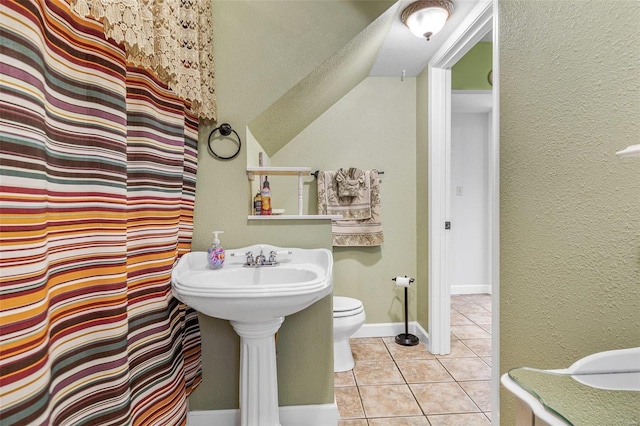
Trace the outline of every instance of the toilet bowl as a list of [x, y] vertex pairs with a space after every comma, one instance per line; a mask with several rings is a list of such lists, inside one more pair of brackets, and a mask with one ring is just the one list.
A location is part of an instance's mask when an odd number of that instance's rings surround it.
[[334, 355], [334, 372], [343, 372], [353, 369], [355, 363], [352, 354], [349, 339], [364, 324], [366, 317], [363, 305], [361, 301], [356, 299], [340, 296], [333, 296], [333, 303]]

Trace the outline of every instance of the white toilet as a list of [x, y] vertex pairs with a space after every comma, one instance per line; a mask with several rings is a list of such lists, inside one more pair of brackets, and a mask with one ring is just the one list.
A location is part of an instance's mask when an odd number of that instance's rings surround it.
[[349, 339], [364, 324], [366, 317], [363, 305], [361, 301], [353, 298], [338, 296], [333, 296], [333, 303], [334, 354], [334, 372], [343, 372], [353, 369], [355, 363], [352, 354]]

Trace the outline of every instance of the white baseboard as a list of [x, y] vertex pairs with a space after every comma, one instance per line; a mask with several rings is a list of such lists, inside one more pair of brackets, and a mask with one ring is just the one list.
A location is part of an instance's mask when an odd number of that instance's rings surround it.
[[414, 333], [427, 348], [429, 347], [428, 343], [429, 343], [428, 333], [421, 325], [416, 322], [415, 327], [415, 331]]
[[[383, 337], [394, 336], [404, 332], [405, 327], [404, 322], [399, 322], [397, 323], [384, 323], [364, 324], [351, 338], [377, 337]], [[409, 333], [413, 333], [415, 329], [415, 322], [409, 322], [408, 325]]]
[[[337, 405], [335, 402], [331, 404], [308, 405], [294, 406], [285, 406], [279, 408], [279, 412], [280, 422], [282, 426], [337, 426], [339, 417]], [[238, 409], [223, 410], [189, 411], [187, 418], [187, 426], [236, 426], [240, 424], [240, 413]]]
[[[377, 337], [391, 337], [405, 332], [405, 327], [404, 322], [400, 323], [386, 323], [364, 324], [359, 331], [352, 336], [354, 338]], [[428, 349], [429, 343], [428, 332], [415, 321], [410, 321], [408, 324], [408, 332], [417, 336], [422, 344], [424, 344]]]
[[453, 295], [476, 294], [491, 294], [491, 285], [452, 285], [450, 289], [450, 294]]
[[[396, 323], [381, 323], [365, 324], [351, 337], [355, 338], [376, 337], [388, 337], [397, 335], [405, 332], [405, 326], [404, 322], [398, 322]], [[408, 329], [409, 333], [414, 334], [420, 337], [428, 338], [428, 333], [415, 321], [410, 321], [408, 324]]]

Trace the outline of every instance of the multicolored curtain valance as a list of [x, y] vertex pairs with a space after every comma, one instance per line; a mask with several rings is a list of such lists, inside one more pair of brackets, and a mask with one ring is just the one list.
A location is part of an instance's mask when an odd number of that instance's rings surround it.
[[70, 0], [75, 11], [83, 17], [91, 17], [102, 22], [107, 37], [124, 44], [128, 61], [135, 65], [151, 69], [181, 98], [191, 102], [192, 111], [202, 119], [216, 121], [216, 105], [212, 37], [211, 0]]
[[192, 233], [197, 161], [198, 120], [184, 100], [147, 70], [128, 64], [123, 47], [105, 38], [101, 24], [73, 13], [65, 0], [2, 0], [0, 10], [0, 425], [78, 426], [109, 425], [186, 425], [186, 398], [201, 379], [200, 336], [196, 313], [172, 297], [170, 276], [173, 265], [182, 254], [189, 251]]

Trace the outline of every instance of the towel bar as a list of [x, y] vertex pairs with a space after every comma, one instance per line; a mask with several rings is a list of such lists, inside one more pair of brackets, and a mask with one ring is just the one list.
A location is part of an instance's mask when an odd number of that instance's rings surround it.
[[[317, 171], [310, 173], [310, 175], [314, 176], [316, 178], [319, 176], [317, 175], [321, 172], [319, 170], [315, 170]], [[378, 171], [379, 176], [380, 175], [384, 174], [384, 171]]]

